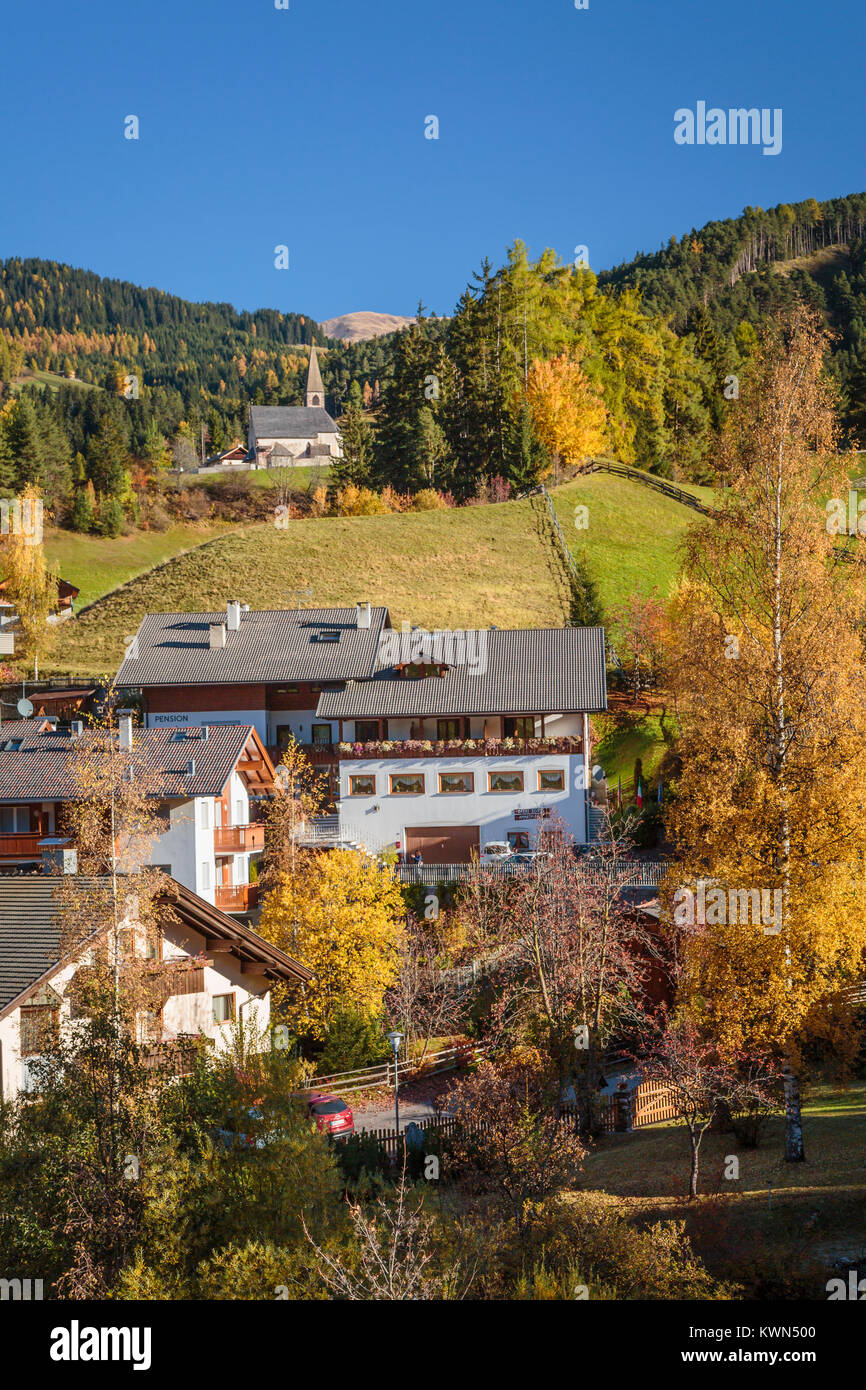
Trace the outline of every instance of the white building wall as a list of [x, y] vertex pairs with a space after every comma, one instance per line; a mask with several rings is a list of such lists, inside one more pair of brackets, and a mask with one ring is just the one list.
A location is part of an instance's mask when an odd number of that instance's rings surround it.
[[[404, 848], [406, 827], [435, 826], [479, 826], [481, 847], [490, 841], [505, 841], [508, 831], [529, 830], [531, 839], [538, 828], [550, 822], [542, 819], [515, 819], [514, 811], [551, 807], [551, 816], [558, 817], [577, 842], [587, 842], [584, 761], [582, 755], [551, 754], [527, 756], [340, 760], [340, 820], [342, 836], [381, 846], [393, 845], [398, 839]], [[524, 771], [524, 791], [505, 793], [488, 791], [488, 771]], [[448, 794], [439, 792], [439, 772], [473, 772], [475, 789], [470, 793]], [[390, 774], [423, 773], [425, 778], [425, 795], [390, 794]], [[563, 769], [564, 791], [537, 790], [539, 770]], [[376, 790], [373, 796], [349, 796], [350, 776], [376, 776]]]
[[[147, 862], [152, 865], [164, 865], [174, 878], [210, 903], [214, 904], [215, 868], [214, 845], [214, 803], [212, 798], [197, 798], [169, 804], [170, 826], [160, 834], [149, 847]], [[202, 805], [206, 802], [209, 809], [209, 828], [204, 827]], [[202, 872], [205, 864], [209, 866], [208, 871]], [[206, 878], [210, 886], [206, 887]]]
[[263, 710], [209, 711], [201, 711], [149, 712], [147, 716], [147, 728], [174, 728], [229, 725], [253, 725], [263, 742], [267, 742], [267, 712]]

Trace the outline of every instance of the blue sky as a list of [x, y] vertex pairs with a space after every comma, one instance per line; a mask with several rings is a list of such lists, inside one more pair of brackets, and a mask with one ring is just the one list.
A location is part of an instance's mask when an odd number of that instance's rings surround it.
[[[862, 103], [866, 6], [862, 0], [834, 0], [830, 7], [799, 0], [591, 0], [584, 11], [569, 0], [295, 0], [283, 11], [271, 0], [149, 0], [145, 6], [106, 0], [46, 0], [6, 15], [2, 88], [4, 196], [0, 222], [0, 254], [51, 258], [193, 298], [305, 312], [320, 320], [356, 309], [412, 314], [420, 296], [433, 312], [448, 313], [484, 255], [500, 264], [508, 244], [520, 236], [535, 254], [551, 245], [567, 260], [586, 244], [593, 269], [607, 267], [713, 219], [736, 215], [746, 206], [835, 196], [866, 189]], [[673, 140], [675, 109], [707, 105], [783, 108], [783, 151], [767, 157], [759, 147], [680, 147]], [[124, 117], [138, 115], [140, 139], [124, 140]], [[289, 246], [290, 269], [274, 269], [276, 245]], [[424, 139], [425, 116], [439, 117], [439, 140]]]

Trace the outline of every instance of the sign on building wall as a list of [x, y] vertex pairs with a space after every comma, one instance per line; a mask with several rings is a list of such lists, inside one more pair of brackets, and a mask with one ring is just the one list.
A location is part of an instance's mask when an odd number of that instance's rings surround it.
[[514, 810], [513, 815], [515, 820], [529, 820], [550, 818], [551, 812], [551, 807], [543, 807], [541, 808], [520, 808]]

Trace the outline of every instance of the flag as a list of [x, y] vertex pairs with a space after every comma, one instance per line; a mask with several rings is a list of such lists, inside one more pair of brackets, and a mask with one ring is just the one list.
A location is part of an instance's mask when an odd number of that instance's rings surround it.
[[639, 778], [637, 783], [636, 802], [638, 809], [642, 809], [643, 801], [641, 779]]
[[662, 802], [662, 780], [659, 774], [658, 780], [657, 795], [657, 800], [660, 805]]

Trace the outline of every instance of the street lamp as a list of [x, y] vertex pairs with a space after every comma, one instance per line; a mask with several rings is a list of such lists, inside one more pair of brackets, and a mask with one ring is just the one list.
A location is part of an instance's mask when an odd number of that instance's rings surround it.
[[394, 1057], [395, 1073], [395, 1128], [399, 1137], [399, 1078], [398, 1061], [400, 1049], [403, 1038], [403, 1034], [396, 1029], [387, 1035], [391, 1045]]

